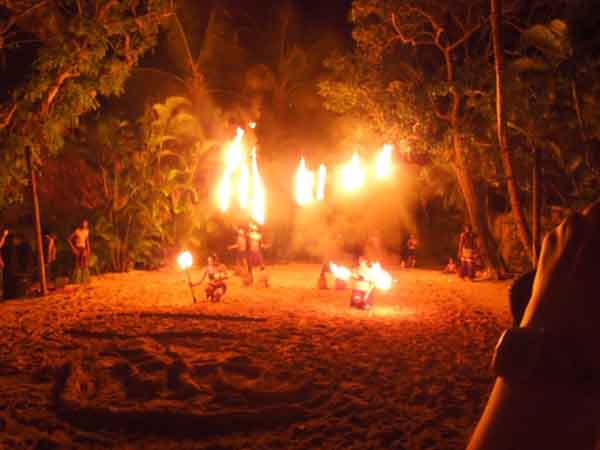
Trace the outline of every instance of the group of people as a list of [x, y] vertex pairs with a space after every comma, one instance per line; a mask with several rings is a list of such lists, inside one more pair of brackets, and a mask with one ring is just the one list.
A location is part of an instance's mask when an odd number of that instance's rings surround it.
[[485, 269], [477, 237], [470, 225], [465, 225], [463, 230], [459, 237], [458, 252], [457, 252], [459, 264], [456, 263], [455, 259], [451, 257], [442, 272], [451, 274], [457, 273], [461, 279], [465, 279], [474, 280], [478, 272], [482, 271]]
[[237, 231], [237, 235], [236, 242], [227, 249], [236, 251], [236, 273], [242, 277], [245, 285], [253, 285], [257, 283], [269, 288], [269, 283], [265, 268], [263, 253], [263, 249], [267, 248], [263, 241], [263, 237], [257, 226], [251, 223], [247, 229], [240, 227]]
[[[266, 246], [263, 241], [262, 235], [258, 228], [255, 224], [251, 223], [247, 229], [240, 227], [237, 231], [237, 235], [236, 242], [227, 248], [236, 252], [235, 265], [235, 273], [242, 278], [244, 285], [248, 286], [255, 285], [260, 285], [266, 287], [270, 286], [268, 277], [265, 267], [264, 259], [262, 251]], [[189, 281], [189, 285], [192, 289], [197, 286], [202, 285], [206, 279], [207, 283], [205, 289], [205, 296], [208, 301], [218, 302], [224, 296], [227, 291], [227, 286], [226, 281], [229, 277], [228, 271], [225, 265], [220, 263], [216, 254], [212, 254], [207, 259], [207, 265], [200, 280], [196, 282]]]
[[[2, 270], [2, 290], [4, 299], [12, 299], [26, 296], [33, 283], [34, 275], [36, 268], [34, 251], [25, 235], [20, 232], [10, 232], [5, 229], [0, 237], [0, 270]], [[84, 220], [67, 239], [69, 245], [74, 256], [74, 268], [71, 280], [75, 283], [89, 283], [89, 259], [91, 252], [88, 221]], [[44, 266], [47, 280], [52, 280], [56, 276], [54, 266], [57, 259], [56, 236], [52, 233], [45, 231], [42, 236], [43, 246]]]

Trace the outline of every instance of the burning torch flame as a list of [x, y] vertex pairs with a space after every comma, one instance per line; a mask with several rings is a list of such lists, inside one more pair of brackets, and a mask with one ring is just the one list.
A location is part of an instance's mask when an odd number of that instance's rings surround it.
[[184, 251], [186, 252], [183, 252], [178, 255], [177, 262], [179, 266], [182, 270], [186, 270], [190, 268], [191, 267], [193, 263], [193, 259], [192, 254], [188, 251]]
[[357, 153], [354, 153], [351, 161], [343, 166], [342, 171], [342, 186], [344, 190], [348, 192], [352, 192], [357, 190], [363, 186], [365, 179], [365, 174], [363, 168], [362, 168], [360, 159]]
[[371, 266], [368, 271], [367, 276], [375, 285], [377, 289], [383, 290], [387, 290], [391, 289], [393, 280], [390, 274], [384, 270], [383, 270], [379, 262], [373, 262]]
[[236, 136], [229, 146], [225, 154], [225, 171], [219, 183], [217, 191], [218, 203], [219, 207], [222, 212], [226, 212], [229, 208], [231, 202], [231, 198], [233, 194], [233, 187], [232, 176], [235, 170], [243, 164], [245, 158], [243, 146], [243, 142], [244, 130], [238, 127]]
[[347, 268], [343, 266], [339, 266], [332, 262], [329, 263], [331, 271], [334, 277], [341, 280], [348, 281], [351, 277], [352, 273], [351, 273], [350, 269]]
[[392, 170], [392, 154], [393, 148], [390, 144], [385, 144], [382, 149], [380, 153], [377, 155], [375, 164], [376, 174], [376, 179], [382, 179], [389, 178], [391, 174]]
[[218, 192], [217, 190], [219, 208], [222, 212], [226, 212], [228, 210], [231, 198], [232, 192], [232, 188], [231, 175], [227, 170], [223, 176], [218, 186]]
[[256, 150], [255, 147], [252, 151], [252, 179], [253, 183], [252, 196], [252, 210], [251, 214], [253, 219], [258, 223], [262, 225], [265, 221], [265, 190], [258, 168], [256, 157]]
[[324, 200], [325, 195], [325, 191], [326, 175], [327, 171], [325, 165], [321, 164], [319, 168], [318, 178], [317, 195], [316, 193], [317, 200], [321, 201]]
[[314, 173], [307, 169], [304, 158], [301, 158], [299, 166], [296, 175], [296, 200], [299, 205], [303, 206], [313, 202]]
[[248, 209], [249, 203], [250, 177], [250, 172], [248, 166], [245, 161], [241, 167], [241, 170], [238, 187], [238, 195], [241, 209], [244, 210]]

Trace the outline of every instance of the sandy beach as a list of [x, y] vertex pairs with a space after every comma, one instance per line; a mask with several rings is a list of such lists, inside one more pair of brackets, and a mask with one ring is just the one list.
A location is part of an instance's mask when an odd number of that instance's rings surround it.
[[[316, 290], [317, 266], [294, 264], [270, 268], [272, 288], [246, 288], [235, 278], [230, 281], [227, 295], [221, 303], [193, 302], [184, 277], [179, 271], [136, 272], [95, 277], [89, 287], [71, 287], [43, 298], [0, 302], [0, 449], [118, 448], [125, 449], [464, 449], [491, 388], [492, 378], [488, 368], [492, 350], [502, 328], [510, 325], [507, 298], [508, 282], [470, 282], [437, 272], [422, 270], [395, 270], [393, 290], [376, 293], [375, 308], [368, 312], [349, 309], [349, 291]], [[203, 299], [202, 288], [197, 288], [197, 297]]]

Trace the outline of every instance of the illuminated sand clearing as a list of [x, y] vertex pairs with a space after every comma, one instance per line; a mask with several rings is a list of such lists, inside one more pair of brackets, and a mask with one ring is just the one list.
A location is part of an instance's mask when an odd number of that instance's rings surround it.
[[[429, 271], [391, 271], [397, 282], [389, 292], [376, 292], [375, 310], [369, 313], [348, 309], [349, 291], [316, 291], [317, 266], [288, 265], [272, 269], [272, 289], [246, 289], [235, 279], [222, 304], [192, 303], [182, 272], [133, 273], [95, 278], [90, 288], [51, 295], [48, 299], [15, 301], [0, 304], [0, 448], [96, 448], [301, 449], [316, 448], [339, 449], [462, 449], [488, 393], [491, 381], [487, 368], [491, 350], [501, 328], [508, 325], [505, 283], [469, 283]], [[192, 269], [194, 280], [200, 271]]]

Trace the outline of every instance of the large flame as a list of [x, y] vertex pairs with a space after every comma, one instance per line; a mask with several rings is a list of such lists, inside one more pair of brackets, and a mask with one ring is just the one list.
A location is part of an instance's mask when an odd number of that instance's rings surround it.
[[330, 262], [329, 264], [332, 273], [335, 278], [345, 281], [348, 281], [351, 277], [352, 275], [351, 270], [343, 266], [339, 266], [332, 262]]
[[376, 158], [375, 165], [376, 179], [385, 179], [390, 177], [392, 172], [392, 154], [393, 148], [390, 144], [385, 144], [380, 152]]
[[226, 212], [228, 209], [231, 201], [232, 191], [232, 186], [231, 173], [226, 170], [221, 179], [218, 186], [217, 191], [219, 209], [223, 212]]
[[319, 168], [318, 177], [318, 181], [316, 198], [320, 201], [324, 200], [325, 194], [326, 175], [327, 173], [326, 166], [322, 163]]
[[295, 194], [297, 203], [302, 206], [312, 203], [314, 200], [313, 194], [314, 184], [314, 175], [311, 171], [307, 169], [304, 158], [301, 158], [299, 166], [296, 173], [296, 179]]
[[252, 189], [252, 205], [251, 216], [256, 222], [262, 225], [265, 221], [265, 196], [266, 198], [265, 189], [258, 168], [256, 156], [256, 149], [253, 147], [252, 154], [252, 180], [253, 184]]
[[182, 270], [186, 270], [190, 268], [191, 267], [193, 263], [193, 259], [192, 255], [189, 251], [185, 251], [178, 255], [177, 262], [179, 266]]
[[379, 262], [374, 262], [368, 270], [368, 277], [375, 285], [378, 289], [383, 290], [387, 290], [391, 289], [392, 285], [392, 279], [391, 275], [382, 268]]
[[217, 194], [219, 208], [222, 212], [226, 212], [229, 209], [234, 190], [232, 177], [235, 171], [244, 163], [245, 157], [243, 143], [244, 129], [238, 128], [234, 139], [228, 147], [225, 153], [225, 168], [224, 173], [218, 185]]
[[250, 173], [247, 162], [245, 160], [241, 167], [240, 178], [239, 176], [238, 193], [240, 208], [243, 210], [247, 210], [249, 206], [250, 188]]
[[357, 153], [354, 153], [352, 160], [344, 165], [341, 172], [342, 178], [342, 186], [345, 191], [350, 192], [356, 191], [362, 187], [365, 181], [365, 175], [364, 170], [361, 164], [360, 158]]

